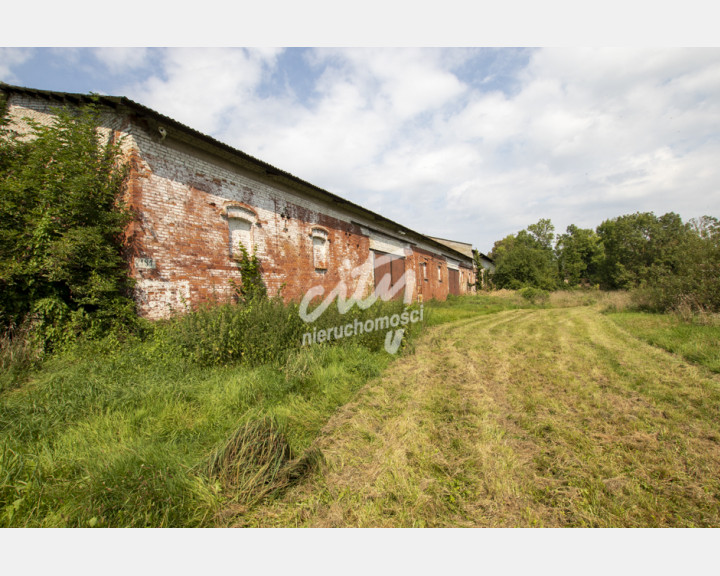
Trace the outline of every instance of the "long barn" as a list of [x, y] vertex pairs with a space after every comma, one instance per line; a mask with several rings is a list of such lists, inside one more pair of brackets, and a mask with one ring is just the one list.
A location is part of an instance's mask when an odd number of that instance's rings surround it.
[[130, 168], [125, 200], [137, 216], [127, 231], [128, 256], [131, 274], [136, 280], [136, 297], [140, 313], [149, 318], [162, 318], [177, 310], [209, 301], [222, 301], [235, 296], [231, 281], [242, 281], [236, 261], [240, 242], [259, 257], [263, 279], [270, 294], [281, 293], [284, 299], [300, 301], [310, 288], [322, 287], [326, 295], [343, 283], [349, 294], [366, 295], [381, 287], [405, 296], [407, 302], [446, 298], [450, 294], [464, 294], [474, 290], [476, 273], [471, 252], [462, 244], [431, 238], [309, 183], [125, 97], [94, 96], [24, 88], [0, 83], [0, 95], [16, 131], [28, 132], [27, 118], [48, 124], [59, 107], [83, 105], [93, 101], [102, 108], [101, 129], [108, 137], [120, 140]]

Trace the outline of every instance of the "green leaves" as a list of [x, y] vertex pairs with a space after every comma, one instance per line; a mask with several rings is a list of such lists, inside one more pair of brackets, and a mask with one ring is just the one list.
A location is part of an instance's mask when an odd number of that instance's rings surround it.
[[244, 302], [250, 302], [256, 300], [265, 300], [267, 297], [267, 290], [261, 275], [261, 265], [254, 250], [251, 257], [245, 247], [240, 241], [239, 246], [241, 257], [236, 258], [236, 262], [241, 272], [242, 281], [240, 287], [235, 286], [235, 282], [231, 281], [237, 292]]
[[604, 258], [604, 247], [596, 232], [590, 229], [581, 229], [574, 225], [569, 225], [566, 234], [559, 235], [555, 250], [557, 255], [560, 278], [570, 286], [576, 286], [582, 283], [596, 285], [599, 281], [599, 271]]
[[498, 288], [520, 289], [524, 286], [530, 286], [547, 290], [553, 290], [557, 284], [557, 269], [552, 244], [554, 236], [554, 228], [550, 220], [542, 219], [536, 224], [528, 226], [527, 230], [523, 230], [496, 243], [491, 254], [495, 262], [496, 267], [492, 277], [495, 284]]
[[[44, 343], [51, 346], [60, 334], [89, 329], [101, 333], [112, 327], [127, 321], [127, 307], [132, 304], [132, 285], [122, 253], [122, 234], [131, 217], [120, 200], [126, 173], [118, 143], [110, 141], [107, 135], [101, 136], [99, 111], [91, 105], [72, 111], [57, 109], [53, 124], [43, 125], [26, 120], [31, 129], [30, 137], [19, 138], [7, 128], [7, 122], [0, 123], [0, 325], [19, 324], [29, 314], [36, 314], [42, 328], [48, 328]], [[62, 308], [66, 312], [59, 316], [55, 313]], [[73, 321], [81, 324], [69, 326]]]
[[689, 232], [689, 227], [685, 225], [677, 214], [668, 213], [658, 218], [652, 213], [636, 213], [605, 221], [596, 229], [605, 248], [605, 260], [602, 270], [603, 284], [612, 289], [637, 287], [644, 283], [654, 282], [658, 277], [676, 273], [681, 254], [678, 250], [685, 241]]

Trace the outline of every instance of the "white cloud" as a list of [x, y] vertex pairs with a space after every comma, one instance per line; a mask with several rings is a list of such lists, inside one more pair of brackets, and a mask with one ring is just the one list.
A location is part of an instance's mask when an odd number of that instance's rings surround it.
[[[481, 137], [481, 155], [493, 160], [485, 163], [473, 186], [460, 182], [453, 189], [453, 199], [462, 206], [481, 206], [492, 213], [496, 222], [525, 220], [521, 227], [548, 216], [562, 229], [572, 223], [596, 226], [602, 219], [637, 210], [676, 211], [687, 218], [712, 210], [718, 213], [717, 192], [720, 188], [720, 174], [711, 158], [720, 150], [720, 62], [718, 50], [538, 50], [522, 75], [522, 87], [514, 97], [482, 93], [453, 121], [472, 124], [472, 131], [464, 137]], [[513, 229], [495, 224], [495, 240]]]
[[107, 67], [110, 72], [114, 74], [120, 73], [145, 66], [148, 62], [149, 51], [147, 48], [129, 47], [124, 48], [116, 47], [117, 48], [108, 47], [106, 48], [95, 48], [93, 52], [96, 58]]
[[469, 50], [383, 49], [314, 50], [307, 61], [318, 77], [306, 98], [300, 98], [291, 85], [269, 93], [258, 90], [278, 65], [278, 52], [273, 50], [165, 50], [161, 59], [163, 70], [133, 87], [129, 96], [202, 131], [421, 232], [472, 242], [487, 251], [494, 241], [542, 218], [551, 218], [560, 232], [571, 223], [592, 228], [605, 219], [638, 210], [678, 211], [685, 219], [705, 213], [720, 213], [720, 174], [716, 160], [720, 151], [720, 51], [709, 49], [544, 49], [533, 52], [527, 65], [515, 76], [513, 90], [487, 91], [497, 70], [477, 69], [477, 83], [454, 72], [461, 66], [472, 68], [476, 52]]
[[13, 67], [21, 65], [32, 56], [32, 49], [22, 48], [6, 48], [0, 47], [0, 80], [9, 83], [19, 82], [13, 71]]
[[130, 89], [132, 97], [146, 105], [206, 133], [218, 133], [227, 121], [228, 115], [243, 106], [245, 99], [254, 99], [253, 92], [261, 82], [264, 67], [272, 66], [278, 51], [265, 49], [217, 49], [171, 48], [164, 50], [161, 59], [161, 73], [141, 82]]

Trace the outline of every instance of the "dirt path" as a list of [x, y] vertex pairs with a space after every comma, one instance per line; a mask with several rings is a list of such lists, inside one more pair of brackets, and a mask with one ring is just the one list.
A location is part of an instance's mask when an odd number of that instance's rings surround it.
[[327, 460], [322, 471], [277, 499], [255, 509], [240, 525], [297, 526], [720, 526], [720, 378], [630, 336], [592, 308], [565, 309], [515, 310], [436, 327], [419, 339], [414, 354], [401, 358], [334, 416], [316, 442]]

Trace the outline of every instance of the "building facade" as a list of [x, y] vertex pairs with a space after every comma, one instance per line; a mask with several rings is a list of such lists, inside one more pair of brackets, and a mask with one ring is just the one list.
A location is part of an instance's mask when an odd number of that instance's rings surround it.
[[[335, 290], [362, 297], [384, 288], [383, 297], [405, 297], [407, 302], [428, 299], [445, 299], [448, 294], [463, 294], [474, 290], [475, 276], [472, 254], [418, 233], [248, 155], [127, 98], [102, 96], [95, 98], [101, 109], [101, 133], [120, 142], [130, 168], [124, 200], [136, 216], [127, 231], [127, 253], [131, 275], [136, 279], [136, 297], [141, 315], [157, 319], [204, 302], [223, 302], [236, 296], [232, 283], [242, 282], [237, 262], [240, 243], [260, 260], [263, 279], [270, 295], [281, 294], [285, 300], [300, 301], [311, 288], [322, 287], [326, 295]], [[27, 119], [48, 124], [59, 107], [84, 105], [92, 100], [89, 96], [31, 89], [0, 84], [0, 92], [14, 128], [21, 133], [28, 130]]]

